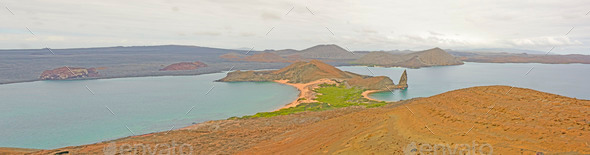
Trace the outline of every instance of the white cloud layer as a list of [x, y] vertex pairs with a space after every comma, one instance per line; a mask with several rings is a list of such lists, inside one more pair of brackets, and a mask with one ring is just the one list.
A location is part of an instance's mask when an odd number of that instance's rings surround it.
[[[27, 48], [41, 48], [46, 46], [56, 48], [176, 44], [228, 48], [256, 47], [254, 49], [282, 49], [287, 48], [300, 49], [319, 44], [337, 44], [355, 50], [423, 49], [435, 47], [458, 49], [499, 48], [510, 48], [546, 51], [555, 46], [555, 53], [571, 53], [590, 54], [590, 15], [586, 15], [590, 9], [590, 0], [547, 0], [525, 1], [501, 0], [415, 0], [411, 1], [367, 0], [360, 1], [342, 0], [295, 1], [291, 0], [112, 0], [93, 1], [89, 0], [2, 0], [0, 6], [10, 8], [14, 15], [7, 9], [0, 10], [0, 49]], [[29, 27], [37, 36], [31, 35], [25, 27]], [[565, 35], [573, 26], [574, 28], [567, 36]]]

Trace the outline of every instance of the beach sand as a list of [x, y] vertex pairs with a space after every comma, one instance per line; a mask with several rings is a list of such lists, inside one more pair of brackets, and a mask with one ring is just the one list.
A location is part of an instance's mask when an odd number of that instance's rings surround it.
[[317, 93], [313, 91], [314, 89], [319, 87], [320, 84], [325, 84], [323, 83], [330, 84], [336, 84], [336, 82], [332, 80], [328, 79], [321, 79], [319, 80], [314, 81], [307, 83], [288, 83], [289, 80], [275, 80], [274, 82], [292, 86], [298, 89], [300, 93], [299, 92], [299, 97], [294, 101], [288, 104], [277, 110], [293, 107], [294, 107], [302, 103], [306, 103], [317, 102], [315, 100]]
[[371, 98], [369, 96], [369, 94], [378, 92], [382, 92], [385, 90], [367, 90], [363, 92], [362, 95], [364, 98], [374, 101], [381, 101], [373, 98]]
[[[307, 83], [288, 83], [289, 80], [277, 80], [273, 81], [275, 82], [287, 85], [292, 86], [298, 89], [300, 93], [299, 94], [298, 98], [294, 101], [276, 110], [276, 111], [287, 108], [294, 107], [302, 103], [305, 103], [318, 102], [315, 100], [317, 93], [313, 91], [314, 89], [318, 88], [320, 84], [336, 84], [338, 83], [330, 79], [321, 79], [319, 80], [314, 81]], [[385, 91], [383, 90], [367, 90], [362, 93], [363, 97], [373, 101], [379, 101], [381, 100], [374, 99], [369, 97], [368, 95], [372, 93]]]

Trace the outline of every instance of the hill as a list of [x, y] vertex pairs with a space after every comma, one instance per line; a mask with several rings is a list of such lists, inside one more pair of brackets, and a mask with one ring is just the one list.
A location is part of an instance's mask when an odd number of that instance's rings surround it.
[[243, 54], [234, 53], [230, 53], [219, 56], [219, 57], [225, 60], [234, 61], [261, 62], [272, 63], [280, 63], [300, 61], [304, 61], [308, 60], [317, 59], [333, 61], [348, 62], [348, 61], [360, 58], [365, 53], [359, 54], [354, 54], [346, 50], [339, 46], [335, 45], [318, 45], [300, 51], [291, 49], [277, 50], [267, 50], [260, 52], [252, 51], [253, 55], [248, 56]]
[[167, 66], [162, 69], [159, 70], [162, 71], [170, 71], [187, 70], [195, 70], [203, 67], [207, 67], [207, 65], [205, 63], [198, 61], [194, 62], [185, 62], [175, 63]]
[[233, 52], [231, 53], [229, 53], [221, 55], [218, 57], [220, 58], [231, 61], [237, 61], [242, 58], [247, 56], [245, 56], [245, 55]]
[[293, 61], [287, 59], [280, 56], [280, 55], [273, 53], [265, 52], [261, 52], [263, 53], [259, 53], [239, 59], [237, 59], [241, 61], [260, 62], [278, 63], [282, 63], [293, 62]]
[[415, 68], [436, 66], [459, 65], [463, 64], [463, 62], [457, 58], [443, 50], [439, 48], [435, 48], [427, 50], [418, 52], [404, 54], [399, 54], [395, 55], [390, 53], [384, 52], [372, 52], [354, 61], [354, 63], [364, 65], [372, 65], [392, 67], [402, 67]]
[[289, 55], [298, 55], [304, 58], [311, 59], [357, 59], [361, 56], [360, 55], [356, 55], [341, 47], [336, 45], [330, 44], [332, 45], [319, 45], [315, 46], [302, 50], [298, 52], [292, 52], [292, 51], [289, 53], [295, 53]]
[[[376, 108], [350, 107], [318, 112], [305, 112], [275, 117], [211, 121], [195, 125], [179, 130], [131, 137], [89, 145], [70, 147], [39, 152], [36, 154], [44, 154], [61, 152], [76, 153], [103, 153], [103, 149], [111, 145], [120, 146], [138, 144], [153, 146], [157, 144], [167, 144], [171, 142], [191, 144], [191, 150], [198, 154], [405, 154], [414, 154], [418, 152], [444, 154], [482, 153], [509, 154], [586, 154], [590, 153], [587, 140], [590, 139], [589, 117], [590, 113], [590, 101], [577, 99], [521, 88], [513, 88], [506, 86], [484, 86], [456, 90], [430, 97], [407, 100]], [[129, 148], [128, 152], [141, 150]]]
[[312, 60], [308, 62], [302, 61], [296, 62], [288, 66], [278, 70], [262, 71], [235, 71], [230, 73], [225, 77], [217, 81], [225, 82], [242, 81], [265, 81], [288, 80], [288, 83], [308, 83], [322, 79], [331, 79], [349, 84], [351, 86], [356, 86], [365, 89], [375, 89], [380, 90], [385, 89], [386, 86], [390, 88], [397, 88], [397, 87], [392, 80], [385, 76], [375, 77], [365, 76], [349, 72], [341, 71], [335, 67], [318, 60]]

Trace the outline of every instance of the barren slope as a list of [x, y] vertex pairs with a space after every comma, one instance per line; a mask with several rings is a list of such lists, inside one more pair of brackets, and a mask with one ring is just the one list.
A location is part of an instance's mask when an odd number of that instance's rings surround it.
[[249, 149], [244, 153], [287, 153], [291, 152], [312, 153], [316, 152], [329, 153], [387, 153], [394, 152], [401, 153], [411, 141], [424, 145], [448, 144], [452, 147], [456, 144], [490, 144], [495, 154], [533, 154], [538, 152], [551, 153], [590, 153], [588, 142], [590, 138], [590, 101], [570, 98], [536, 91], [528, 89], [514, 88], [506, 96], [505, 93], [511, 88], [506, 86], [490, 86], [486, 87], [476, 87], [452, 91], [428, 98], [418, 99], [405, 105], [390, 109], [386, 108], [374, 108], [320, 122], [293, 132], [286, 133]]

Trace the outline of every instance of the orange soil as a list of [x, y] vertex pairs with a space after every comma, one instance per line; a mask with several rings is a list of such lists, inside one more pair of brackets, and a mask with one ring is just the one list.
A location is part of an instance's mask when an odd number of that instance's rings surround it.
[[[476, 87], [453, 91], [427, 98], [414, 99], [401, 106], [390, 108], [374, 108], [320, 122], [295, 131], [285, 133], [241, 152], [245, 154], [282, 154], [295, 152], [304, 154], [321, 153], [367, 154], [371, 153], [382, 154], [388, 153], [401, 154], [407, 145], [413, 142], [421, 146], [427, 144], [433, 146], [439, 144], [452, 146], [459, 144], [477, 145], [490, 144], [493, 148], [493, 153], [500, 154], [534, 154], [538, 152], [551, 153], [562, 153], [585, 154], [590, 153], [590, 147], [588, 140], [590, 136], [590, 100], [581, 100], [520, 88], [514, 88], [508, 95], [504, 94], [511, 88], [506, 86], [492, 86], [490, 87]], [[490, 150], [485, 147], [484, 152]]]
[[15, 148], [10, 148], [0, 147], [0, 155], [13, 155], [24, 154], [39, 151], [38, 149], [31, 149]]

